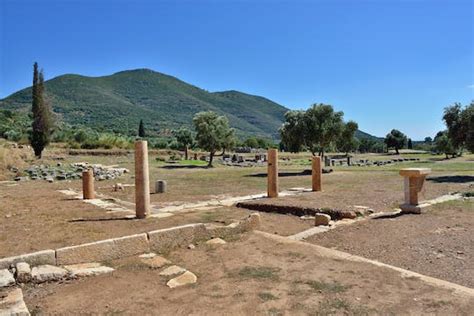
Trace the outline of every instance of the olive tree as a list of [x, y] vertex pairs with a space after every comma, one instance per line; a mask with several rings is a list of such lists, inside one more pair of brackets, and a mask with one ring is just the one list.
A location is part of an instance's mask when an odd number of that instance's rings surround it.
[[228, 119], [224, 116], [220, 116], [216, 113], [211, 111], [197, 113], [194, 117], [193, 122], [196, 133], [196, 141], [198, 146], [202, 149], [209, 151], [210, 157], [208, 166], [212, 168], [213, 159], [217, 151], [220, 150], [230, 149], [235, 142], [234, 130], [229, 127]]
[[389, 133], [387, 134], [384, 141], [387, 146], [387, 148], [394, 148], [396, 152], [397, 156], [399, 153], [399, 149], [403, 148], [405, 145], [407, 141], [407, 136], [398, 130], [394, 129]]
[[179, 146], [183, 148], [185, 156], [185, 160], [188, 160], [188, 152], [189, 146], [193, 145], [194, 140], [191, 131], [186, 128], [182, 128], [175, 132], [175, 136]]

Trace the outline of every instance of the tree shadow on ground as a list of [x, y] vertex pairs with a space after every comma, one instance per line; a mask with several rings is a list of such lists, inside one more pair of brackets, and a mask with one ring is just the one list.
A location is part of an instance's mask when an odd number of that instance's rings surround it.
[[78, 222], [93, 222], [112, 221], [123, 221], [136, 220], [138, 219], [134, 216], [129, 216], [131, 217], [110, 217], [90, 218], [77, 218], [69, 220], [68, 222], [73, 222], [71, 223]]
[[206, 165], [206, 166], [188, 165], [166, 165], [159, 168], [168, 169], [202, 169], [206, 169], [211, 168]]
[[463, 183], [474, 182], [474, 176], [458, 175], [456, 176], [444, 176], [430, 177], [425, 180], [438, 183]]
[[[279, 172], [278, 175], [280, 177], [302, 176], [306, 176], [311, 175], [311, 170], [303, 170], [305, 171], [297, 172]], [[259, 173], [255, 174], [245, 175], [245, 177], [267, 177], [267, 173]]]

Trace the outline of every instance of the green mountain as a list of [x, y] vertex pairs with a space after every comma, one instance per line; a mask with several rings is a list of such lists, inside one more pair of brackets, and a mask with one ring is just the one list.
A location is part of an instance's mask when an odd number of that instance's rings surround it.
[[[92, 77], [70, 74], [59, 76], [45, 82], [47, 97], [59, 120], [73, 126], [80, 125], [87, 126], [100, 131], [111, 131], [131, 135], [136, 135], [140, 119], [143, 119], [148, 135], [168, 135], [171, 130], [184, 126], [192, 128], [192, 118], [197, 112], [211, 110], [228, 117], [231, 126], [235, 128], [238, 136], [244, 137], [248, 135], [279, 139], [278, 131], [284, 119], [287, 108], [263, 97], [251, 95], [232, 90], [212, 93], [189, 84], [174, 77], [146, 69], [138, 69], [119, 72], [108, 76]], [[29, 113], [31, 106], [31, 86], [0, 100], [0, 109], [12, 110]], [[378, 138], [358, 130], [356, 136], [360, 138]]]
[[[174, 77], [146, 69], [139, 69], [119, 72], [109, 76], [91, 77], [70, 74], [59, 76], [45, 82], [47, 97], [61, 120], [72, 125], [85, 125], [100, 130], [106, 130], [125, 133], [129, 131], [135, 133], [140, 120], [143, 119], [148, 131], [165, 134], [170, 130], [185, 126], [191, 127], [194, 114], [201, 111], [211, 110], [228, 117], [231, 125], [240, 136], [251, 135], [276, 138], [285, 113], [289, 109], [262, 97], [250, 95], [236, 91], [230, 91], [211, 93], [182, 81]], [[19, 91], [0, 101], [0, 108], [4, 109], [29, 111], [31, 104], [31, 87]]]

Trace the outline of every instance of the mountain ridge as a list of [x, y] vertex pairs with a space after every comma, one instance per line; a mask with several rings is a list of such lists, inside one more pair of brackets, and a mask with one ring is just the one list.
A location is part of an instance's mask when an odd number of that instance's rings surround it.
[[[210, 92], [181, 80], [173, 76], [145, 68], [119, 71], [109, 75], [93, 77], [70, 73], [54, 77], [45, 82], [46, 95], [59, 119], [71, 125], [85, 125], [101, 131], [110, 131], [133, 135], [136, 131], [139, 121], [143, 119], [149, 132], [157, 135], [166, 133], [181, 126], [192, 127], [192, 118], [196, 112], [211, 110], [228, 117], [231, 126], [235, 128], [238, 136], [245, 137], [249, 135], [278, 139], [278, 130], [284, 119], [284, 115], [289, 109], [265, 97], [232, 90]], [[31, 87], [26, 87], [0, 100], [0, 109], [28, 111], [31, 104]], [[361, 132], [363, 137], [368, 134]]]

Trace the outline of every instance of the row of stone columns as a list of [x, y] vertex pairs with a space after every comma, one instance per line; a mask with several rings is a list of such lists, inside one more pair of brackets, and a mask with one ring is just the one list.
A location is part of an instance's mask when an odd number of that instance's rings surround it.
[[[268, 149], [267, 184], [267, 197], [272, 198], [278, 197], [279, 188], [278, 169], [278, 151], [275, 149]], [[322, 174], [321, 157], [317, 156], [312, 158], [312, 191], [322, 191]]]

